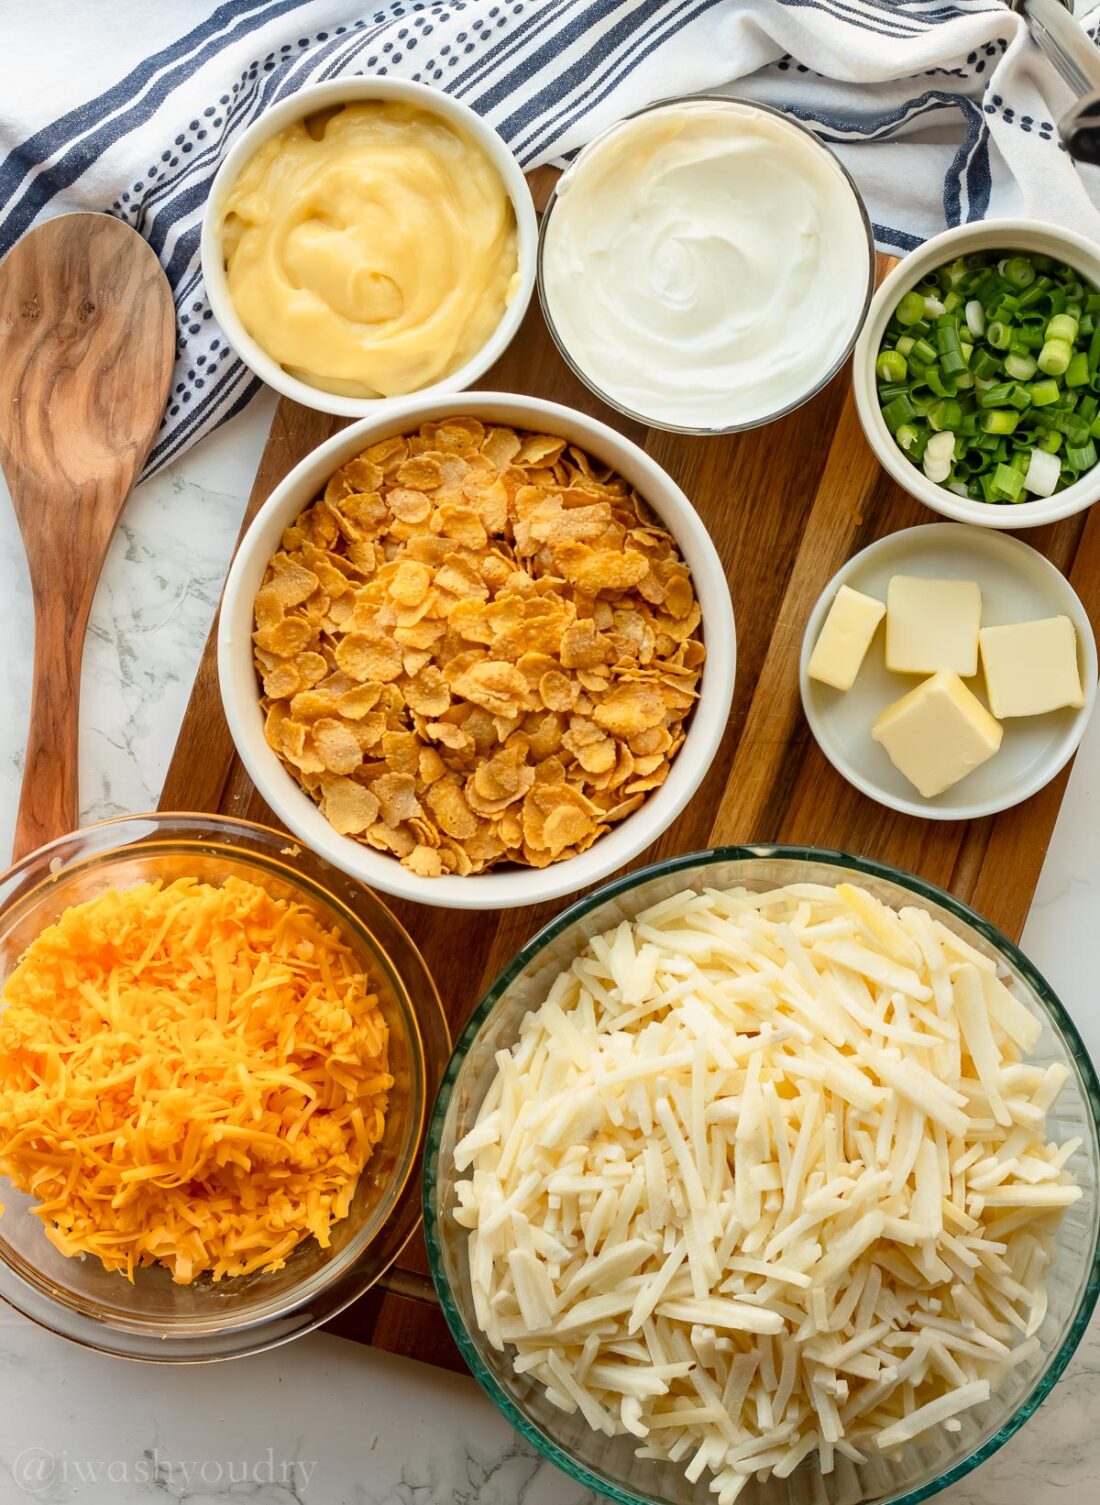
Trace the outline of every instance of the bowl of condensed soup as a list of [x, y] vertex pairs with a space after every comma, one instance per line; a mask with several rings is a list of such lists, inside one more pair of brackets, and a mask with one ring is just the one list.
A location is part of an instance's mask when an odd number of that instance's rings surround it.
[[537, 223], [527, 182], [504, 140], [470, 108], [436, 89], [398, 79], [349, 76], [306, 87], [265, 110], [227, 154], [211, 188], [202, 231], [203, 272], [213, 314], [239, 357], [269, 385], [306, 406], [346, 417], [368, 417], [393, 398], [465, 389], [502, 354], [518, 328], [535, 287]]
[[665, 100], [615, 123], [581, 151], [560, 179], [542, 220], [537, 284], [546, 321], [563, 357], [593, 391], [616, 409], [651, 426], [690, 433], [733, 432], [767, 423], [804, 403], [836, 374], [852, 350], [874, 289], [874, 244], [867, 212], [856, 187], [837, 159], [810, 131], [770, 107], [715, 95]]

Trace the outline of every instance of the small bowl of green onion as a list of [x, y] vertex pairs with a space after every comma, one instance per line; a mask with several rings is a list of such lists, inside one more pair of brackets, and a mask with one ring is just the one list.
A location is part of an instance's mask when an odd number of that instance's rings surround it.
[[1080, 511], [1100, 497], [1100, 247], [1068, 231], [1029, 219], [963, 225], [936, 236], [902, 260], [877, 290], [854, 352], [853, 379], [857, 408], [866, 436], [886, 470], [908, 491], [945, 516], [979, 525], [1016, 529], [1048, 523]]

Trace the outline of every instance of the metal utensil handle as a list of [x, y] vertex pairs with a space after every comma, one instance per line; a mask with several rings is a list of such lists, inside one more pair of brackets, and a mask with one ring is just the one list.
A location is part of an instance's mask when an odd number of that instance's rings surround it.
[[1072, 90], [1079, 95], [1100, 90], [1100, 52], [1074, 16], [1072, 0], [1013, 0], [1012, 7], [1024, 14], [1034, 39]]
[[1076, 159], [1095, 163], [1100, 162], [1100, 51], [1074, 16], [1072, 0], [1010, 0], [1011, 8], [1024, 15], [1033, 38], [1066, 83], [1079, 97], [1077, 102], [1059, 123], [1060, 136], [1069, 153]]

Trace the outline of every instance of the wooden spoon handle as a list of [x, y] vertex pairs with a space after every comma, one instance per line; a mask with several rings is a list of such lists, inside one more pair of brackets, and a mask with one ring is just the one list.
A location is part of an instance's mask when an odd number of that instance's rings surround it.
[[12, 859], [17, 862], [30, 851], [76, 828], [78, 821], [78, 737], [80, 678], [84, 638], [95, 581], [84, 598], [68, 599], [59, 581], [50, 594], [35, 594], [35, 642], [32, 704], [20, 800], [16, 820]]

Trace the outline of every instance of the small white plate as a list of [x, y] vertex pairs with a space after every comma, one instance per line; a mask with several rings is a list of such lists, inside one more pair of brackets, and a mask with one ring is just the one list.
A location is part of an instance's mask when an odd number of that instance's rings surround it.
[[[1047, 784], [1069, 760], [1081, 741], [1096, 696], [1097, 656], [1095, 637], [1082, 603], [1064, 576], [1036, 550], [1003, 532], [953, 523], [915, 527], [884, 537], [853, 557], [835, 575], [815, 605], [804, 634], [800, 664], [801, 697], [809, 725], [825, 756], [849, 782], [873, 799], [903, 813], [939, 820], [967, 820], [993, 814], [1022, 802]], [[852, 690], [843, 692], [809, 678], [806, 667], [827, 613], [842, 584], [885, 602], [888, 582], [896, 574], [977, 581], [981, 589], [983, 627], [1065, 614], [1074, 624], [1086, 705], [1031, 718], [1006, 718], [1000, 752], [943, 794], [924, 800], [871, 737], [871, 727], [882, 710], [920, 682], [921, 676], [890, 673], [885, 665], [885, 621], [877, 631]], [[967, 683], [984, 700], [984, 686], [981, 672]]]

